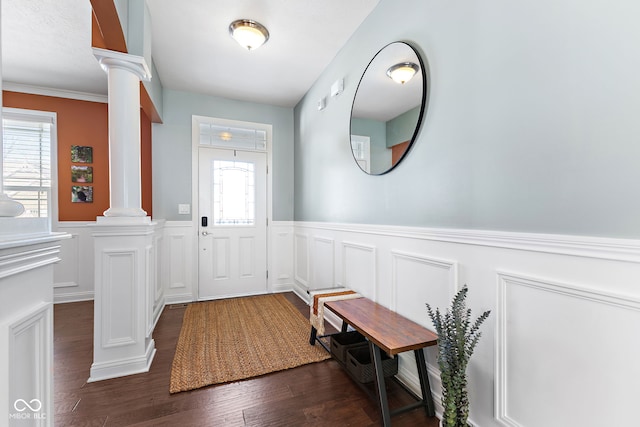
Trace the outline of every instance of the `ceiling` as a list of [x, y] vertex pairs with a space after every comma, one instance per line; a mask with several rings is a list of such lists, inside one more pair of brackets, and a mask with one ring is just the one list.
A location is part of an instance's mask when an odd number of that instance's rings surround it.
[[[152, 26], [152, 55], [164, 88], [286, 107], [295, 106], [361, 23], [377, 4], [379, 0], [222, 0], [148, 0]], [[2, 74], [4, 82], [102, 95], [107, 94], [107, 79], [93, 55], [91, 48], [91, 7], [88, 0], [2, 0]], [[233, 20], [242, 18], [253, 19], [265, 25], [270, 33], [270, 40], [258, 50], [248, 51], [240, 47], [228, 34], [228, 26]]]

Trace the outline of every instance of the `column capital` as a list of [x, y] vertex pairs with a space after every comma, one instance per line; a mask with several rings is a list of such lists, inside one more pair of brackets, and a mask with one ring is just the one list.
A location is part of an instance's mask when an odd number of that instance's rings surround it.
[[144, 57], [129, 54], [115, 51], [97, 48], [92, 48], [94, 55], [105, 72], [108, 73], [110, 68], [120, 68], [131, 72], [137, 76], [140, 80], [149, 81], [151, 78], [151, 72], [144, 58]]

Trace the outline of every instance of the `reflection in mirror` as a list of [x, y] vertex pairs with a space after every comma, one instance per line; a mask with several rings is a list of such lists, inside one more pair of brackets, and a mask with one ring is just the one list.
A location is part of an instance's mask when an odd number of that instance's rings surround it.
[[417, 52], [409, 44], [402, 42], [395, 42], [386, 46], [377, 53], [367, 67], [359, 83], [353, 103], [351, 115], [351, 146], [354, 159], [361, 169], [370, 175], [380, 175], [388, 172], [396, 166], [407, 154], [417, 134], [421, 121], [425, 105], [426, 93], [426, 75], [423, 63]]

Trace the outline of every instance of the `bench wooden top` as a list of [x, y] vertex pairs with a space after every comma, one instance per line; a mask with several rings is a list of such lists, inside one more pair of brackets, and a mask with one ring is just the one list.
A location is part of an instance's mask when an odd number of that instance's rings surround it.
[[324, 306], [373, 342], [390, 355], [421, 348], [437, 344], [437, 335], [424, 327], [366, 298], [325, 302]]

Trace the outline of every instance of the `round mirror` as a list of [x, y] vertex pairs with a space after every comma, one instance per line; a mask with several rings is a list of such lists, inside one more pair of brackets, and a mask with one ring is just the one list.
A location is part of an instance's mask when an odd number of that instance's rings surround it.
[[393, 169], [407, 154], [418, 132], [424, 111], [426, 96], [426, 74], [422, 60], [416, 50], [406, 42], [394, 42], [381, 49], [369, 63], [360, 80], [352, 106], [350, 128], [350, 138], [353, 157], [363, 171], [372, 175], [382, 175]]

